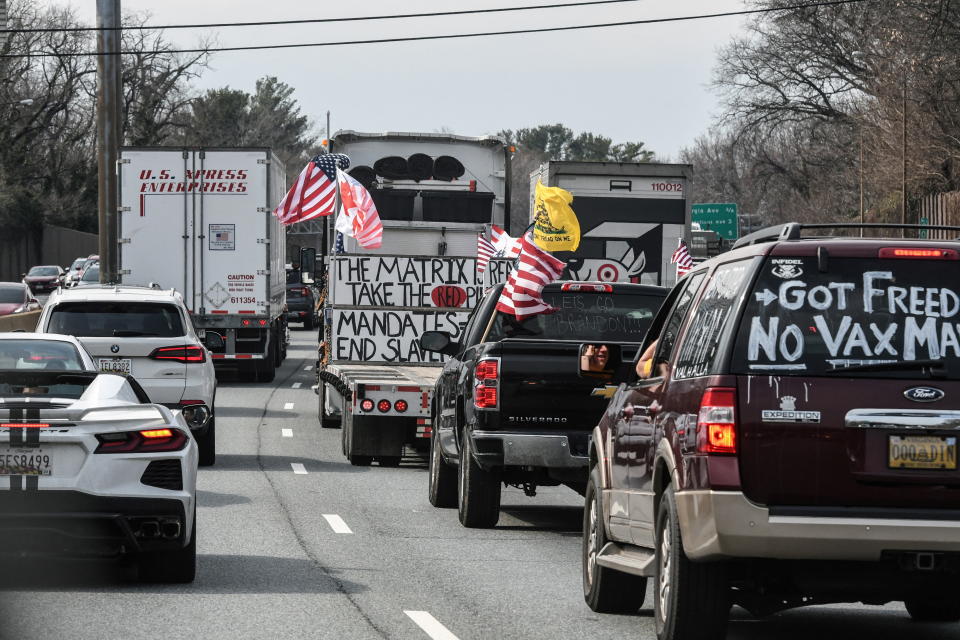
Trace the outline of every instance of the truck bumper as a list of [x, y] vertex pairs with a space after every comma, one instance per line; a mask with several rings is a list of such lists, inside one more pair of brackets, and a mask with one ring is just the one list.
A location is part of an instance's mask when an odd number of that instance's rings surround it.
[[676, 496], [681, 534], [685, 553], [692, 559], [718, 559], [739, 557], [790, 559], [847, 560], [877, 561], [885, 551], [912, 552], [960, 552], [960, 520], [925, 519], [897, 517], [895, 511], [883, 517], [858, 517], [854, 508], [849, 515], [778, 515], [766, 507], [751, 503], [742, 492], [728, 491], [696, 490], [678, 492]]
[[586, 434], [497, 432], [489, 431], [474, 431], [471, 435], [473, 439], [473, 447], [478, 463], [482, 466], [529, 466], [553, 469], [568, 468], [587, 468], [589, 461]]

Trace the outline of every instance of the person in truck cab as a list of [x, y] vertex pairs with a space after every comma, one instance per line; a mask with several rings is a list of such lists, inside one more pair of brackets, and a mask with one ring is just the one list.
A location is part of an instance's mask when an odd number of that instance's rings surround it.
[[603, 344], [598, 345], [594, 344], [590, 344], [585, 347], [583, 355], [581, 357], [581, 370], [585, 372], [595, 372], [597, 373], [607, 371], [610, 355], [608, 346]]

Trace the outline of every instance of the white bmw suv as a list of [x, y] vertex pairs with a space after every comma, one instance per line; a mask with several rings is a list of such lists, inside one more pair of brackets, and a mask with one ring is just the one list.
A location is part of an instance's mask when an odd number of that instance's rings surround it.
[[[37, 332], [75, 335], [93, 358], [99, 370], [129, 374], [138, 381], [153, 402], [181, 411], [198, 445], [200, 466], [209, 466], [215, 463], [215, 432], [214, 405], [216, 378], [210, 353], [196, 333], [180, 294], [175, 291], [131, 286], [102, 286], [56, 290], [50, 297], [38, 323]], [[207, 334], [207, 340], [223, 340], [215, 334]]]

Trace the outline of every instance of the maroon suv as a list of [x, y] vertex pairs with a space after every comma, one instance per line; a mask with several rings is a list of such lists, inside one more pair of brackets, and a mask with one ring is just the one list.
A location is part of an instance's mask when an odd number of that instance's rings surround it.
[[731, 605], [738, 604], [758, 616], [805, 604], [856, 601], [872, 604], [901, 601], [917, 621], [960, 621], [960, 472], [957, 465], [960, 418], [960, 243], [952, 241], [807, 236], [809, 225], [790, 224], [746, 237], [732, 250], [697, 267], [676, 285], [651, 327], [646, 345], [656, 344], [648, 375], [621, 384], [593, 435], [584, 524], [583, 583], [586, 602], [596, 611], [634, 611], [643, 603], [646, 577], [654, 578], [654, 618], [659, 639], [722, 638]]

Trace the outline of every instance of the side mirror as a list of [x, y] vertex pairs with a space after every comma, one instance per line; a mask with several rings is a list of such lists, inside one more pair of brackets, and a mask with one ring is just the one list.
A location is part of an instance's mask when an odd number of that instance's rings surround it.
[[225, 348], [225, 342], [222, 336], [215, 332], [211, 331], [205, 331], [204, 343], [207, 348], [211, 350], [219, 350]]
[[622, 350], [621, 345], [614, 343], [587, 343], [580, 345], [578, 363], [578, 372], [581, 377], [598, 378], [606, 380], [611, 380], [622, 364]]
[[459, 345], [453, 341], [451, 334], [441, 331], [427, 331], [422, 334], [419, 339], [420, 347], [424, 350], [443, 354], [453, 356], [459, 353]]

